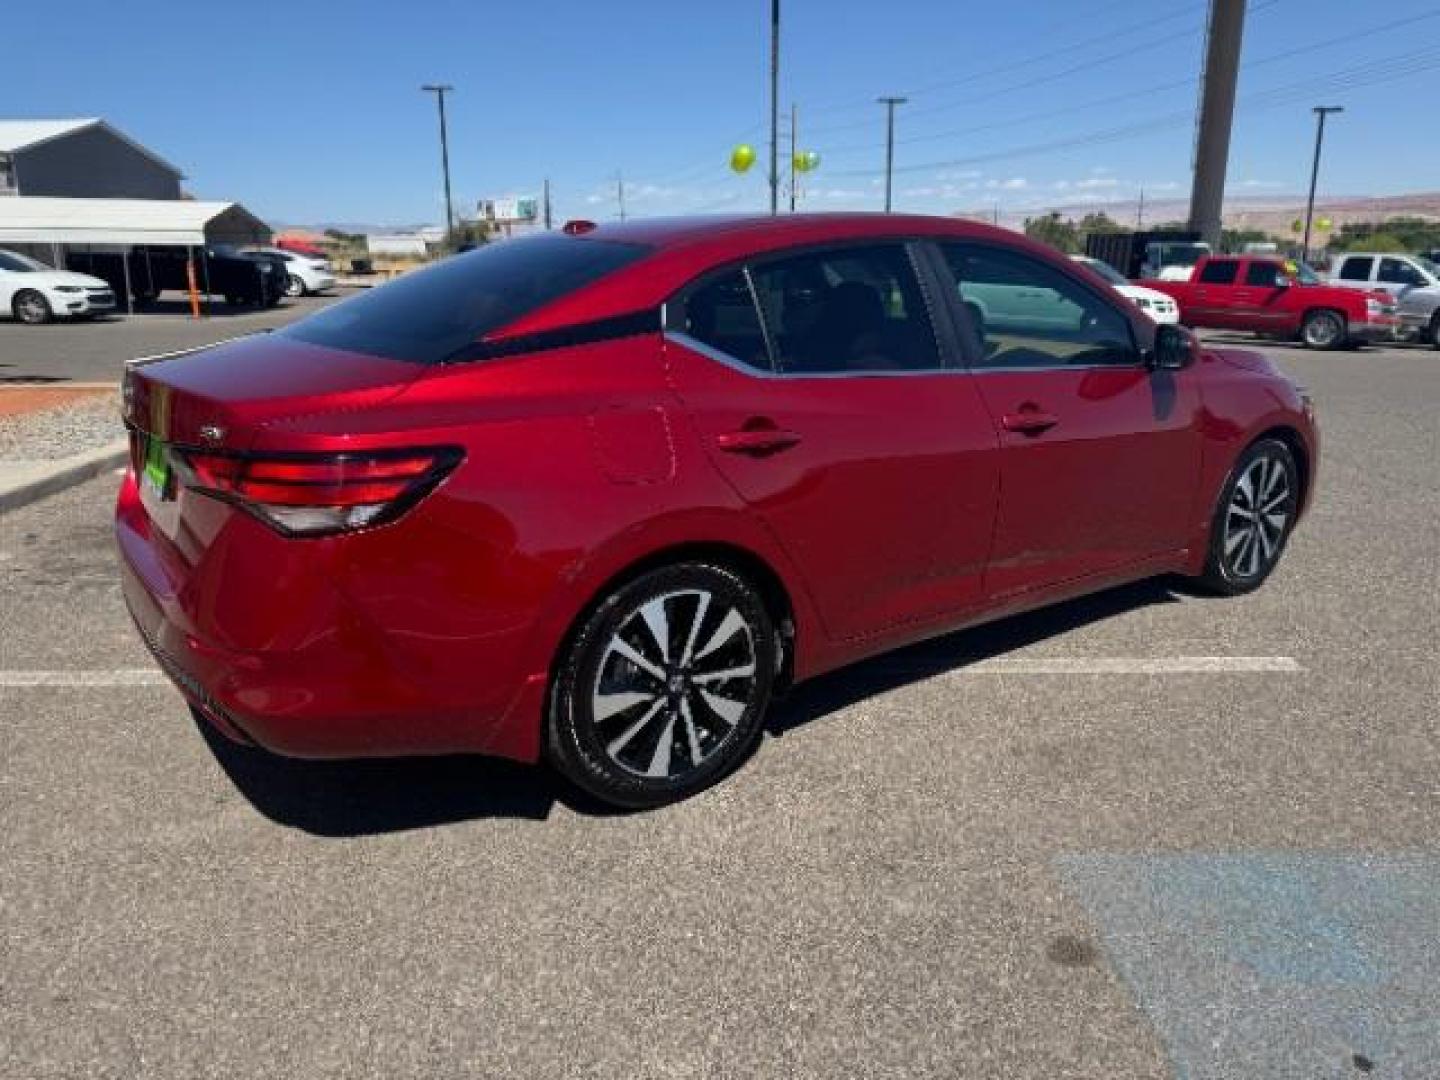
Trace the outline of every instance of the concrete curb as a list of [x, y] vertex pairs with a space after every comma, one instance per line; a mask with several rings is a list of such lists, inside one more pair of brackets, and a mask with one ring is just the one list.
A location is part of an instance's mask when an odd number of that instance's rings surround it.
[[8, 512], [79, 484], [125, 464], [129, 454], [128, 441], [122, 438], [99, 448], [54, 461], [24, 462], [0, 462], [0, 513]]

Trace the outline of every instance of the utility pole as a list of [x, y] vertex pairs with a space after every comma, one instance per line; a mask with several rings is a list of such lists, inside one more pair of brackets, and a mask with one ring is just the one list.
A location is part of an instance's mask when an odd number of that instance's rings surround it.
[[446, 84], [426, 84], [421, 87], [422, 91], [436, 94], [438, 105], [443, 176], [446, 205], [446, 242], [453, 240], [454, 220], [448, 152], [448, 142], [445, 103], [445, 95], [454, 90], [453, 86]]
[[548, 177], [543, 180], [543, 224], [546, 231], [552, 230], [552, 217], [550, 183]]
[[1344, 112], [1343, 107], [1337, 106], [1316, 106], [1312, 111], [1317, 115], [1317, 125], [1314, 154], [1306, 209], [1303, 241], [1302, 246], [1302, 261], [1308, 262], [1309, 257], [1312, 221], [1314, 205], [1326, 118], [1328, 114]]
[[792, 214], [796, 211], [796, 194], [797, 172], [796, 164], [797, 142], [797, 106], [792, 102], [790, 122], [790, 158], [789, 171], [790, 177], [789, 200], [789, 209]]
[[617, 195], [619, 214], [619, 220], [623, 222], [626, 218], [625, 197], [625, 193], [623, 177], [621, 173], [617, 172]]
[[1136, 225], [1137, 231], [1143, 229], [1144, 199], [1144, 190], [1142, 186], [1139, 190]]
[[885, 188], [884, 210], [888, 214], [892, 209], [892, 184], [894, 133], [894, 115], [896, 106], [907, 102], [908, 98], [895, 96], [879, 97], [877, 102], [886, 106], [887, 114], [886, 147]]
[[1198, 122], [1189, 219], [1189, 228], [1201, 233], [1201, 238], [1218, 250], [1222, 224], [1222, 209], [1244, 23], [1246, 0], [1211, 0], [1200, 114]]
[[770, 100], [770, 169], [769, 178], [770, 200], [770, 213], [775, 216], [778, 212], [778, 88], [779, 64], [780, 0], [771, 0]]

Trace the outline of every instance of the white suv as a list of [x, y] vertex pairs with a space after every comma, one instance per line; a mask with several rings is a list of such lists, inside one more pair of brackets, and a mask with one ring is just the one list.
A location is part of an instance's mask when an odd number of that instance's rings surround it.
[[273, 247], [255, 247], [248, 250], [280, 257], [286, 262], [287, 277], [284, 291], [287, 296], [296, 297], [310, 295], [334, 288], [337, 282], [328, 262], [322, 257], [308, 256], [295, 252]]
[[1395, 297], [1401, 336], [1413, 340], [1425, 340], [1440, 350], [1440, 266], [1425, 257], [1412, 255], [1358, 252], [1348, 252], [1337, 256], [1330, 275], [1330, 284], [1350, 288], [1386, 291]]

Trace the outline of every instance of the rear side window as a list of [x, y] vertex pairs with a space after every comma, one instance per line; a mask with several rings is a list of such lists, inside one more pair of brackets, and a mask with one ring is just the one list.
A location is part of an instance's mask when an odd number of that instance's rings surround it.
[[1374, 260], [1369, 257], [1354, 257], [1345, 259], [1340, 269], [1339, 278], [1343, 280], [1358, 281], [1369, 281]]
[[466, 254], [454, 256], [299, 321], [279, 333], [322, 346], [422, 364], [440, 363], [485, 335], [554, 300], [591, 283], [645, 256], [651, 250], [643, 246], [549, 235], [496, 242]]
[[690, 337], [748, 367], [763, 371], [772, 371], [764, 332], [747, 278], [743, 271], [736, 271], [700, 287], [691, 293], [684, 306], [684, 330]]
[[1278, 264], [1267, 262], [1258, 261], [1249, 263], [1246, 271], [1245, 284], [1255, 286], [1274, 287], [1278, 286], [1279, 270]]
[[784, 374], [874, 373], [931, 370], [942, 367], [938, 346], [918, 279], [903, 244], [887, 244], [818, 251], [762, 263], [751, 268], [751, 276], [764, 318], [777, 372]]
[[1216, 284], [1231, 284], [1235, 281], [1238, 268], [1238, 263], [1232, 260], [1211, 260], [1203, 268], [1198, 280], [1203, 283]]

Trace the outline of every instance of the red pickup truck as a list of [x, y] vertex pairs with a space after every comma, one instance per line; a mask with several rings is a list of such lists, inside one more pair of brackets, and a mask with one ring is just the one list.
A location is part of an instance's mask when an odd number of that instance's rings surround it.
[[1211, 256], [1200, 259], [1187, 282], [1148, 280], [1138, 283], [1172, 296], [1178, 304], [1181, 323], [1191, 327], [1249, 331], [1269, 337], [1297, 338], [1311, 348], [1335, 349], [1394, 336], [1399, 325], [1393, 298], [1382, 292], [1371, 292], [1328, 286], [1304, 264], [1275, 257], [1245, 256]]

